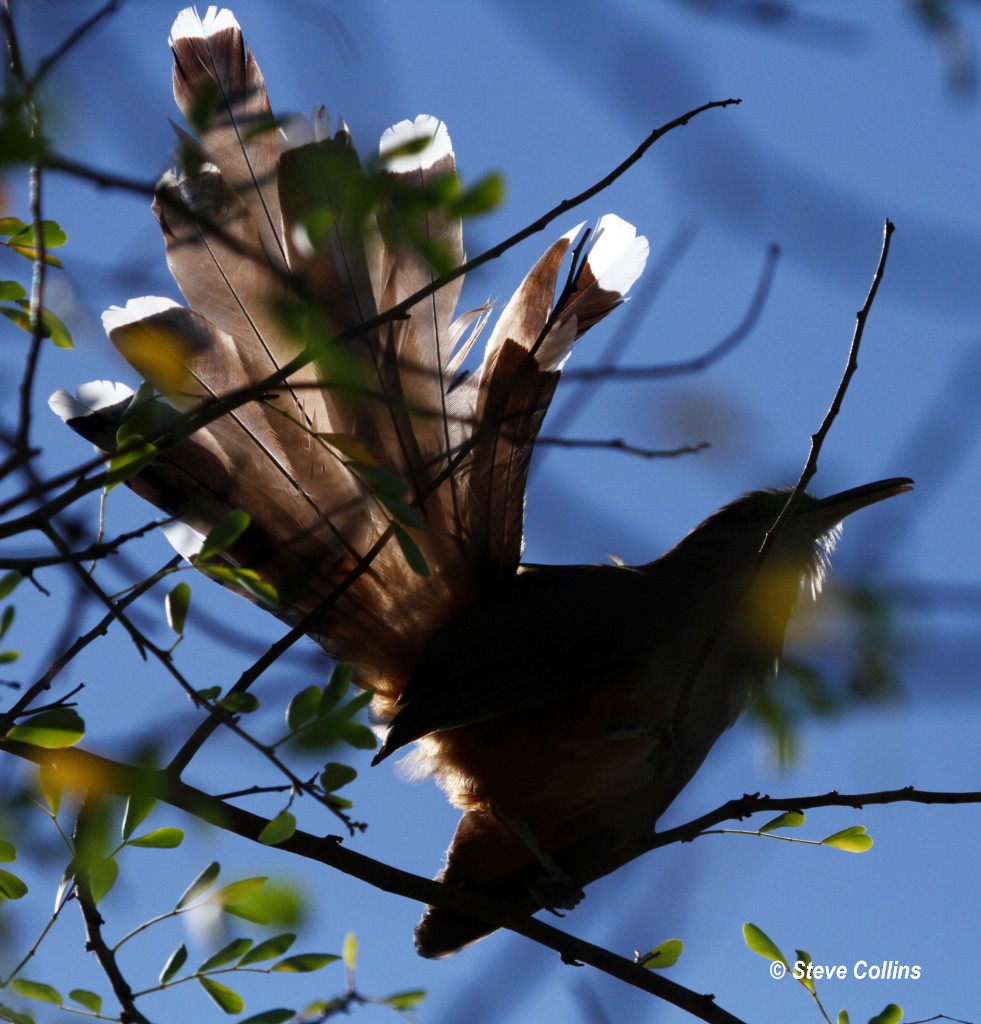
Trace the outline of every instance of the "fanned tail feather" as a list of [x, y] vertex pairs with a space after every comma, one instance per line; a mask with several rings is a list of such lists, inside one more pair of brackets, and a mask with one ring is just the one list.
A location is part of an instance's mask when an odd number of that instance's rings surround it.
[[[453, 319], [463, 279], [444, 286], [400, 316], [369, 330], [365, 325], [436, 281], [440, 268], [464, 262], [461, 221], [437, 203], [401, 203], [401, 197], [430, 194], [457, 171], [449, 134], [441, 121], [428, 115], [392, 126], [380, 141], [382, 202], [366, 216], [355, 195], [364, 172], [342, 121], [332, 138], [326, 111], [276, 124], [262, 74], [231, 11], [210, 8], [202, 19], [192, 8], [179, 14], [172, 31], [175, 99], [200, 141], [180, 132], [188, 170], [162, 178], [153, 207], [165, 238], [168, 263], [189, 308], [166, 299], [140, 298], [105, 315], [112, 342], [161, 396], [154, 400], [174, 417], [226, 400], [233, 408], [170, 446], [126, 483], [185, 526], [180, 543], [186, 552], [232, 508], [247, 511], [252, 525], [225, 554], [230, 563], [252, 569], [281, 594], [280, 614], [292, 622], [325, 609], [309, 630], [332, 654], [356, 664], [362, 685], [378, 688], [380, 714], [388, 714], [428, 638], [487, 588], [515, 571], [521, 554], [524, 494], [531, 452], [565, 359], [577, 337], [617, 306], [643, 266], [647, 243], [617, 217], [600, 220], [591, 248], [556, 298], [556, 286], [575, 231], [551, 245], [504, 308], [477, 371], [461, 380], [463, 362], [490, 315], [486, 306]], [[57, 412], [107, 453], [115, 449], [115, 427], [133, 412], [130, 393], [92, 388], [52, 399]], [[402, 546], [390, 539], [335, 603], [332, 594], [394, 524]], [[411, 547], [417, 546], [429, 575], [414, 571]]]

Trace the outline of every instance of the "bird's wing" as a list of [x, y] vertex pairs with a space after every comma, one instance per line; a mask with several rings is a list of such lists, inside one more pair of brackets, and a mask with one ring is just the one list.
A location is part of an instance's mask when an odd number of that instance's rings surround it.
[[434, 636], [401, 696], [398, 711], [376, 762], [408, 743], [430, 733], [465, 725], [567, 698], [577, 697], [638, 658], [646, 647], [648, 630], [658, 616], [645, 575], [631, 568], [619, 566], [526, 566], [510, 584], [470, 607]]

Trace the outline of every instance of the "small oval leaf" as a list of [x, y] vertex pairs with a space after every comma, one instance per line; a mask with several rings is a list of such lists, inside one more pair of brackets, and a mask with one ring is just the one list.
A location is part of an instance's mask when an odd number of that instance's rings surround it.
[[156, 803], [156, 797], [150, 793], [148, 789], [144, 788], [131, 794], [127, 800], [122, 823], [122, 839], [128, 840], [137, 827], [149, 815]]
[[789, 971], [789, 966], [785, 957], [779, 949], [763, 931], [751, 923], [747, 922], [743, 926], [743, 937], [749, 949], [755, 953], [768, 960], [782, 963]]
[[357, 776], [356, 770], [348, 765], [331, 761], [325, 767], [320, 776], [320, 784], [325, 791], [329, 793], [333, 792], [352, 782]]
[[197, 979], [206, 992], [221, 1010], [227, 1014], [238, 1014], [244, 1010], [245, 1003], [241, 996], [233, 990], [209, 977], [199, 975]]
[[347, 971], [354, 972], [357, 966], [358, 950], [358, 944], [356, 935], [353, 931], [346, 934], [343, 943], [342, 953], [345, 967]]
[[781, 828], [794, 828], [802, 826], [805, 821], [805, 816], [802, 812], [790, 811], [782, 814], [770, 820], [759, 829], [759, 832], [764, 834]]
[[199, 552], [195, 557], [195, 562], [202, 562], [225, 550], [243, 534], [251, 522], [250, 516], [244, 511], [240, 509], [235, 509], [227, 514], [206, 536]]
[[84, 721], [74, 709], [61, 707], [41, 712], [12, 727], [7, 734], [7, 738], [31, 744], [47, 749], [60, 749], [76, 745], [84, 736]]
[[27, 894], [29, 890], [27, 885], [17, 876], [5, 870], [0, 869], [0, 898], [11, 900], [16, 900], [21, 898]]
[[211, 887], [220, 872], [220, 866], [218, 862], [212, 862], [195, 878], [182, 895], [175, 906], [175, 909], [182, 909], [195, 900]]
[[191, 588], [186, 582], [180, 582], [167, 595], [165, 599], [165, 608], [169, 627], [179, 637], [183, 637], [185, 624], [191, 598]]
[[182, 942], [174, 951], [168, 959], [164, 967], [159, 976], [159, 981], [161, 985], [165, 985], [180, 971], [187, 959], [188, 955], [186, 947]]
[[219, 905], [223, 907], [240, 903], [257, 893], [265, 884], [268, 879], [267, 876], [258, 876], [233, 882], [212, 894], [207, 902]]
[[184, 838], [184, 831], [175, 827], [162, 827], [131, 840], [129, 845], [142, 848], [170, 849], [180, 846]]
[[284, 1024], [284, 1022], [293, 1020], [296, 1016], [296, 1011], [291, 1009], [280, 1008], [276, 1009], [268, 1010], [241, 1020], [238, 1024]]
[[118, 864], [113, 858], [106, 858], [95, 865], [89, 873], [88, 881], [93, 901], [97, 906], [111, 890], [117, 881], [119, 871]]
[[100, 1014], [102, 1006], [102, 997], [97, 994], [87, 990], [75, 989], [69, 992], [69, 998], [75, 1002], [89, 1010], [95, 1014]]
[[289, 839], [296, 831], [296, 820], [294, 814], [284, 810], [266, 824], [260, 833], [258, 838], [260, 842], [266, 845], [275, 846]]
[[638, 959], [638, 964], [647, 969], [666, 969], [676, 964], [683, 951], [683, 944], [681, 940], [675, 939], [667, 939], [649, 952]]
[[293, 732], [316, 716], [322, 694], [321, 688], [315, 685], [311, 685], [295, 694], [290, 701], [286, 713], [286, 723]]
[[240, 961], [239, 966], [245, 966], [281, 956], [289, 950], [295, 941], [297, 935], [289, 933], [284, 933], [261, 942], [249, 951]]
[[390, 995], [386, 997], [382, 1000], [383, 1004], [398, 1010], [411, 1010], [416, 1006], [425, 998], [426, 990], [412, 990]]
[[0, 862], [6, 863], [10, 863], [16, 860], [16, 849], [13, 844], [0, 838]]
[[28, 999], [60, 1005], [64, 1002], [58, 990], [44, 983], [18, 978], [11, 982], [10, 987], [14, 992]]
[[50, 765], [41, 765], [39, 772], [39, 785], [42, 795], [53, 815], [57, 814], [60, 807], [62, 792], [61, 780], [57, 769]]
[[217, 969], [237, 960], [250, 950], [253, 944], [253, 940], [246, 938], [237, 938], [230, 942], [204, 961], [197, 969], [198, 974]]
[[305, 953], [289, 957], [274, 964], [271, 970], [279, 972], [292, 973], [305, 973], [318, 970], [341, 959], [339, 956], [329, 954]]
[[871, 848], [874, 840], [867, 834], [865, 826], [858, 825], [843, 830], [829, 836], [822, 840], [821, 844], [848, 852], [859, 853], [864, 852]]

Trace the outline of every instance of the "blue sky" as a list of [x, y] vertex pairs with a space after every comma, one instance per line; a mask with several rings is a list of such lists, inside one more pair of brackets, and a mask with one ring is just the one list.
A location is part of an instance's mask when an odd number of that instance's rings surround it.
[[[545, 245], [580, 220], [614, 210], [651, 239], [651, 266], [681, 236], [686, 244], [653, 297], [644, 292], [581, 343], [569, 368], [595, 363], [625, 319], [630, 337], [621, 362], [635, 366], [684, 359], [708, 349], [742, 318], [770, 243], [782, 247], [774, 283], [756, 330], [734, 353], [702, 375], [672, 380], [609, 383], [588, 392], [565, 382], [552, 409], [567, 437], [623, 438], [653, 448], [709, 441], [712, 449], [695, 457], [646, 463], [609, 452], [548, 452], [533, 469], [527, 515], [528, 561], [651, 560], [719, 505], [746, 489], [794, 482], [842, 371], [854, 321], [878, 257], [883, 219], [897, 223], [889, 266], [867, 329], [858, 374], [824, 450], [813, 489], [820, 495], [890, 475], [916, 478], [916, 491], [847, 523], [831, 582], [862, 580], [896, 594], [902, 700], [805, 727], [799, 761], [781, 774], [759, 732], [744, 721], [725, 737], [668, 817], [677, 824], [747, 791], [787, 795], [894, 788], [980, 789], [981, 745], [977, 739], [980, 593], [978, 383], [981, 368], [981, 98], [950, 90], [941, 57], [903, 3], [801, 5], [802, 17], [768, 27], [710, 15], [678, 0], [542, 5], [503, 0], [480, 3], [253, 3], [234, 5], [279, 113], [326, 105], [347, 121], [360, 148], [369, 152], [389, 123], [428, 112], [447, 122], [465, 180], [500, 169], [509, 187], [505, 205], [467, 230], [472, 255], [601, 177], [658, 125], [709, 100], [741, 97], [741, 106], [711, 111], [659, 142], [640, 165], [583, 209], [473, 276], [462, 306], [508, 296]], [[939, 1013], [977, 1020], [981, 989], [973, 968], [978, 922], [977, 856], [981, 824], [976, 808], [900, 807], [814, 812], [806, 831], [812, 839], [861, 822], [877, 842], [862, 856], [731, 835], [656, 854], [599, 883], [562, 926], [625, 954], [679, 936], [687, 948], [671, 976], [749, 1021], [820, 1019], [802, 988], [774, 980], [741, 942], [741, 923], [752, 919], [789, 952], [800, 946], [821, 963], [895, 960], [923, 967], [919, 982], [830, 981], [820, 989], [828, 1008], [864, 1021], [892, 1000], [913, 1020]], [[446, 963], [423, 963], [410, 948], [416, 906], [275, 853], [194, 833], [179, 855], [143, 851], [105, 913], [121, 929], [164, 905], [212, 857], [234, 872], [295, 873], [315, 907], [301, 946], [336, 951], [348, 929], [361, 938], [363, 991], [430, 990], [419, 1016], [430, 1024], [462, 1020], [601, 1021], [597, 1000], [612, 1020], [682, 1021], [690, 1018], [514, 937], [496, 936]], [[177, 4], [129, 3], [74, 52], [49, 85], [58, 148], [75, 159], [150, 182], [170, 163], [172, 105], [167, 37]], [[38, 395], [97, 376], [131, 380], [97, 325], [100, 311], [140, 293], [180, 297], [167, 275], [159, 235], [145, 201], [51, 176], [45, 190], [45, 214], [63, 223], [71, 240], [49, 298], [76, 333], [75, 353], [45, 352]], [[404, 785], [386, 764], [369, 772], [366, 757], [350, 794], [370, 828], [356, 848], [426, 876], [437, 869], [456, 816], [432, 785]], [[87, 681], [94, 743], [123, 749], [129, 705], [171, 723], [187, 723], [188, 705], [163, 676], [145, 668], [122, 636], [111, 636], [74, 665], [69, 682]], [[848, 629], [833, 584], [815, 613], [803, 607], [790, 649], [841, 673]], [[29, 60], [45, 54], [94, 4], [26, 6], [18, 14]], [[205, 684], [231, 681], [255, 653], [214, 648], [203, 621], [181, 649], [181, 664]], [[327, 665], [309, 647], [272, 672], [260, 689], [271, 719], [284, 695], [323, 678]], [[64, 985], [99, 986], [73, 922], [55, 935], [35, 974], [77, 971]], [[279, 635], [276, 623], [201, 580], [194, 601], [259, 641]], [[68, 587], [54, 572], [52, 601], [25, 595], [16, 643], [42, 640]], [[341, 982], [328, 972], [250, 997], [249, 1011], [332, 993]], [[49, 420], [40, 401], [38, 432], [52, 470], [84, 459], [86, 447]], [[146, 1010], [152, 1019], [210, 1019], [201, 992], [187, 991]], [[120, 530], [147, 515], [134, 497], [114, 494], [110, 522]], [[157, 975], [164, 953], [145, 942], [128, 963], [134, 974]], [[225, 738], [202, 764], [237, 765], [242, 750]], [[981, 11], [958, 5], [969, 40], [981, 46]], [[148, 540], [137, 559], [148, 569], [168, 558], [164, 542]], [[15, 373], [18, 337], [0, 348], [0, 374]], [[39, 927], [51, 903], [39, 875], [32, 912]], [[25, 215], [23, 181], [8, 180], [10, 212]], [[108, 577], [119, 587], [138, 570], [122, 565]], [[179, 815], [158, 810], [154, 824], [179, 823]], [[162, 621], [159, 596], [143, 621]], [[361, 1020], [389, 1019], [378, 1010], [363, 1009]]]

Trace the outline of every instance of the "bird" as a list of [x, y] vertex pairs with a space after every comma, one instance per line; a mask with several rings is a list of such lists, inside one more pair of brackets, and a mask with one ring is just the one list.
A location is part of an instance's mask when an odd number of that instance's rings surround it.
[[[804, 493], [764, 561], [760, 550], [792, 488], [752, 491], [716, 511], [661, 557], [642, 565], [543, 565], [522, 563], [526, 484], [536, 437], [576, 340], [621, 305], [648, 259], [648, 240], [614, 213], [566, 232], [547, 248], [500, 310], [493, 301], [456, 315], [463, 278], [444, 273], [465, 263], [460, 212], [465, 208], [448, 129], [431, 114], [396, 123], [382, 135], [377, 155], [358, 156], [349, 127], [320, 108], [310, 117], [274, 117], [261, 71], [230, 9], [181, 10], [171, 30], [174, 96], [190, 130], [176, 129], [183, 167], [160, 178], [153, 203], [171, 272], [185, 300], [144, 295], [102, 315], [110, 341], [144, 381], [139, 388], [100, 380], [52, 395], [51, 409], [108, 456], [151, 442], [118, 478], [165, 514], [167, 539], [192, 563], [207, 538], [237, 515], [240, 529], [199, 568], [313, 638], [333, 658], [349, 664], [387, 732], [373, 764], [414, 743], [402, 772], [435, 778], [462, 815], [439, 878], [448, 886], [495, 898], [512, 915], [571, 908], [629, 845], [649, 835], [714, 745], [776, 671], [787, 626], [802, 587], [818, 594], [845, 516], [912, 488], [908, 478], [888, 478], [820, 499]], [[495, 930], [492, 923], [429, 906], [415, 932], [416, 948], [426, 958], [447, 957]], [[489, 330], [480, 364], [468, 372], [465, 360]]]

